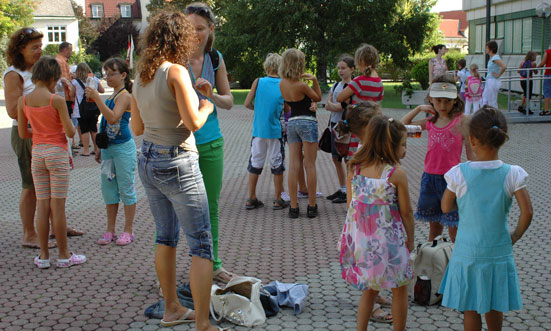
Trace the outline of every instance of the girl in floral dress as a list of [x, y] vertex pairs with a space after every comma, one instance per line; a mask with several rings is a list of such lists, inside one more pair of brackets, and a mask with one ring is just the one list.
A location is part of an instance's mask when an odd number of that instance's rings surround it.
[[405, 330], [408, 305], [407, 285], [413, 277], [413, 270], [408, 254], [414, 247], [414, 225], [408, 190], [407, 174], [399, 165], [399, 160], [406, 155], [406, 129], [399, 121], [383, 116], [377, 116], [370, 121], [363, 141], [372, 142], [363, 145], [348, 163], [347, 197], [349, 208], [343, 231], [340, 240], [340, 259], [343, 279], [363, 291], [358, 308], [357, 330], [366, 330], [378, 292], [383, 289], [392, 289], [393, 295], [392, 310], [394, 330]]

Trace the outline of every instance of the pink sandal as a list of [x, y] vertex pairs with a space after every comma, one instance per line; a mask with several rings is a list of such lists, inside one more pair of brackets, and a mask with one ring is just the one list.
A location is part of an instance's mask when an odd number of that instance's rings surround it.
[[57, 262], [57, 267], [60, 268], [67, 268], [76, 265], [82, 264], [86, 262], [86, 256], [82, 255], [78, 255], [73, 253], [71, 253], [71, 257], [68, 259], [58, 259]]
[[134, 235], [130, 233], [126, 232], [123, 232], [116, 241], [116, 245], [121, 246], [125, 246], [131, 244], [134, 240]]
[[117, 236], [113, 233], [109, 232], [105, 232], [100, 239], [98, 239], [97, 243], [100, 245], [107, 245], [111, 243], [112, 241], [117, 239]]

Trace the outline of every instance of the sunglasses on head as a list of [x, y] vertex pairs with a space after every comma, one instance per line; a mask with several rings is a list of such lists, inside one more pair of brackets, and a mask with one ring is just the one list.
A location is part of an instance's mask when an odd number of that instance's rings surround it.
[[187, 6], [184, 12], [185, 15], [194, 14], [196, 14], [204, 17], [208, 19], [209, 21], [214, 22], [214, 20], [209, 9], [205, 7], [201, 6]]
[[36, 33], [38, 34], [39, 32], [34, 28], [25, 28], [23, 31], [23, 33], [21, 33], [19, 38], [22, 39], [27, 38], [25, 37], [31, 36]]

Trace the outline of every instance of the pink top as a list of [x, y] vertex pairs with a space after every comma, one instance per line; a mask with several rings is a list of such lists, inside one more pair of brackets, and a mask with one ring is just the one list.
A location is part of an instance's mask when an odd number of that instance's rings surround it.
[[68, 144], [58, 111], [52, 106], [52, 100], [55, 94], [52, 94], [50, 100], [49, 105], [40, 107], [32, 107], [26, 105], [26, 96], [24, 96], [24, 113], [32, 128], [32, 139], [33, 145], [45, 144], [58, 146], [68, 151]]
[[432, 122], [428, 121], [426, 123], [426, 128], [428, 132], [428, 136], [427, 153], [425, 159], [425, 166], [424, 170], [426, 173], [438, 175], [443, 175], [454, 166], [460, 163], [462, 150], [463, 138], [461, 131], [461, 120], [463, 115], [455, 117], [445, 128], [437, 128]]

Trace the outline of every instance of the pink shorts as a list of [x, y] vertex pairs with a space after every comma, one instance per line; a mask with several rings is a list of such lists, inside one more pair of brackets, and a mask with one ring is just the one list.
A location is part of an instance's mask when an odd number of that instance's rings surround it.
[[43, 144], [38, 145], [33, 145], [32, 150], [31, 170], [33, 178], [35, 189], [37, 199], [66, 198], [69, 184], [69, 177], [70, 167], [68, 151], [58, 146]]

